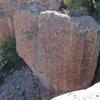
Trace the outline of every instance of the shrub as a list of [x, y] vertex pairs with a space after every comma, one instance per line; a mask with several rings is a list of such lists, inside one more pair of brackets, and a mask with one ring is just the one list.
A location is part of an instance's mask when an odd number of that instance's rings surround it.
[[91, 15], [94, 16], [96, 20], [100, 23], [100, 1], [98, 1], [94, 3], [94, 13]]
[[1, 50], [1, 55], [0, 62], [1, 68], [0, 66], [0, 71], [3, 70], [7, 70], [13, 67], [18, 65], [21, 60], [21, 59], [18, 55], [16, 51], [16, 43], [15, 38], [10, 36], [10, 37], [7, 38], [5, 42], [4, 40], [4, 42], [1, 46], [0, 48]]
[[65, 6], [72, 8], [77, 8], [81, 7], [83, 0], [63, 0], [64, 7]]
[[63, 4], [66, 9], [66, 7], [71, 8], [75, 8], [80, 9], [82, 7], [88, 8], [87, 9], [91, 16], [92, 14], [93, 18], [94, 16], [95, 18], [99, 23], [100, 21], [100, 1], [98, 0], [63, 0]]
[[89, 7], [93, 6], [93, 0], [63, 0], [63, 5], [71, 8], [79, 8], [83, 6], [84, 7]]
[[96, 11], [92, 14], [93, 18], [94, 16], [97, 21], [98, 22], [100, 23], [100, 12], [95, 10]]

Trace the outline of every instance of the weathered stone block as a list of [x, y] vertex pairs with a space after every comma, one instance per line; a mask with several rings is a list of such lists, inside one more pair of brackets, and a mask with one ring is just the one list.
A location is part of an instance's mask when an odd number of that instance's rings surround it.
[[38, 19], [38, 30], [39, 28], [37, 40], [38, 40], [38, 44], [37, 63], [37, 71], [43, 76], [41, 82], [43, 82], [44, 86], [48, 89], [52, 91], [59, 92], [64, 92], [85, 88], [91, 84], [92, 79], [93, 79], [97, 63], [97, 61], [99, 53], [99, 37], [98, 37], [100, 33], [100, 25], [96, 23], [94, 19], [92, 17], [88, 16], [74, 17], [70, 17], [66, 15], [62, 14], [52, 11], [47, 11], [41, 13]]
[[31, 11], [19, 10], [21, 11], [17, 11], [14, 17], [15, 30], [16, 42], [17, 49], [18, 53], [22, 58], [23, 56], [23, 58], [29, 66], [31, 66], [34, 70], [34, 65], [36, 57], [35, 55], [37, 54], [35, 53], [36, 47], [37, 34], [38, 26], [38, 12], [36, 13], [31, 13]]
[[15, 28], [15, 32], [17, 45], [17, 49], [18, 53], [33, 70], [34, 73], [39, 79], [46, 89], [56, 93], [57, 92], [66, 92], [79, 89], [88, 87], [91, 83], [92, 79], [93, 79], [97, 63], [100, 47], [99, 48], [100, 43], [99, 39], [100, 27], [92, 17], [88, 16], [74, 17], [70, 17], [66, 15], [53, 11], [49, 11], [43, 12], [39, 15], [39, 13], [29, 11], [21, 10], [16, 13], [16, 14], [14, 18]]

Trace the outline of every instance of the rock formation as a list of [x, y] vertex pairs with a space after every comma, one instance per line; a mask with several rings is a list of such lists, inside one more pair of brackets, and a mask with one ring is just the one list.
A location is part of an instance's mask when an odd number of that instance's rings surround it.
[[8, 17], [3, 17], [5, 18], [1, 17], [0, 18], [0, 44], [5, 40], [6, 40], [7, 37], [11, 35], [15, 35], [13, 34], [14, 32], [14, 25], [13, 27], [14, 23], [13, 25], [13, 19]]
[[16, 34], [17, 48], [18, 53], [33, 70], [35, 75], [37, 76], [46, 89], [56, 93], [57, 92], [66, 92], [79, 89], [88, 87], [91, 83], [92, 79], [93, 79], [97, 63], [100, 47], [99, 48], [100, 43], [99, 38], [100, 40], [100, 27], [92, 17], [88, 16], [74, 17], [70, 17], [66, 15], [59, 13], [55, 11], [49, 11], [43, 12], [39, 15], [38, 19], [37, 17], [39, 13], [23, 10], [19, 10], [16, 14], [14, 18], [16, 32], [14, 33]]
[[18, 2], [18, 0], [0, 0], [0, 46], [2, 42], [5, 41], [8, 36], [13, 35], [14, 35], [15, 30], [14, 27], [13, 18], [16, 11], [16, 8], [17, 10], [19, 5], [20, 7], [20, 2], [22, 1]]
[[62, 0], [18, 0], [19, 3], [28, 3], [35, 6], [40, 9], [43, 10], [59, 10], [62, 4]]
[[50, 11], [45, 12], [41, 13], [38, 19], [38, 33], [37, 42], [38, 40], [37, 46], [38, 50], [37, 57], [37, 65], [36, 67], [39, 72], [43, 75], [43, 81], [46, 87], [47, 88], [51, 90], [60, 91], [70, 91], [79, 89], [84, 88], [90, 85], [93, 78], [96, 67], [99, 51], [99, 42], [100, 26], [96, 23], [94, 19], [89, 16], [74, 17], [70, 17], [56, 12]]
[[6, 7], [12, 4], [15, 0], [0, 0], [0, 7]]
[[[0, 26], [3, 28], [1, 29], [0, 30], [0, 42], [5, 40], [7, 36], [9, 36], [10, 33], [14, 33], [14, 30], [13, 17], [16, 11], [16, 9], [25, 9], [30, 10], [31, 8], [31, 12], [33, 12], [37, 18], [36, 19], [39, 17], [37, 16], [40, 12], [40, 11], [49, 9], [53, 10], [57, 10], [60, 9], [62, 0], [44, 0], [46, 1], [42, 0], [0, 0], [0, 21], [1, 20], [3, 20], [3, 21], [1, 21], [1, 25]], [[6, 27], [3, 25], [6, 23]], [[1, 17], [5, 17], [3, 19]], [[5, 23], [4, 21], [4, 19], [6, 21]], [[35, 22], [37, 23], [37, 19]], [[35, 27], [37, 27], [36, 25]], [[6, 30], [4, 29], [6, 28]]]
[[35, 58], [36, 48], [37, 33], [38, 27], [38, 12], [36, 13], [32, 13], [29, 11], [21, 10], [17, 12], [14, 18], [15, 28], [16, 42], [18, 54], [25, 60], [27, 64], [33, 67], [35, 62], [36, 56]]
[[13, 17], [16, 11], [16, 8], [17, 4], [15, 4], [15, 0], [0, 0], [0, 44], [4, 41], [5, 41], [8, 36], [10, 35], [14, 35], [15, 29], [14, 28]]
[[53, 100], [100, 100], [100, 82], [98, 83], [97, 83], [93, 86], [89, 88], [82, 90], [71, 92], [57, 97], [52, 99]]

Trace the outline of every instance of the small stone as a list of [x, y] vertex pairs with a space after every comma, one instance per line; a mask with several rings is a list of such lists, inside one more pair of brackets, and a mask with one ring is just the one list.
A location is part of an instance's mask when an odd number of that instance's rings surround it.
[[17, 89], [19, 90], [20, 88], [21, 87], [17, 85], [16, 88]]
[[39, 97], [39, 95], [36, 95], [36, 97]]

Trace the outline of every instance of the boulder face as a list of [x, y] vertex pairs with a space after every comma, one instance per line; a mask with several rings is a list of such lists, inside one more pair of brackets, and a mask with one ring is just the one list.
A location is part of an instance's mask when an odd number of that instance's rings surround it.
[[15, 28], [15, 32], [17, 45], [17, 49], [18, 53], [32, 69], [34, 73], [39, 79], [46, 89], [50, 90], [52, 92], [56, 92], [54, 93], [61, 92], [66, 92], [79, 89], [88, 87], [93, 79], [97, 63], [100, 47], [99, 48], [100, 43], [99, 39], [100, 35], [100, 27], [95, 21], [92, 17], [88, 16], [74, 17], [70, 17], [66, 15], [58, 13], [59, 12], [54, 11], [50, 11], [42, 12], [39, 16], [39, 11], [38, 13], [29, 11], [21, 10], [16, 13], [14, 18]]
[[[62, 3], [61, 1], [63, 0], [0, 0], [0, 20], [2, 20], [1, 16], [2, 17], [7, 17], [3, 19], [8, 22], [6, 22], [2, 21], [0, 22], [4, 24], [0, 25], [2, 28], [1, 30], [0, 28], [0, 43], [5, 40], [8, 35], [9, 37], [9, 33], [14, 33], [15, 29], [14, 28], [13, 17], [15, 13], [17, 8], [20, 9], [20, 8], [25, 9], [28, 11], [33, 12], [36, 20], [35, 23], [37, 23], [38, 13], [39, 15], [40, 11], [49, 9], [49, 10], [53, 9], [51, 10], [58, 10], [60, 7]], [[6, 31], [4, 26], [4, 25], [6, 26]], [[36, 27], [38, 26], [33, 26]], [[8, 24], [5, 24], [6, 23]]]
[[2, 42], [6, 40], [7, 37], [11, 35], [11, 36], [14, 35], [15, 29], [14, 28], [13, 17], [15, 13], [17, 4], [16, 5], [16, 0], [0, 0], [0, 46]]
[[7, 9], [1, 8], [0, 11], [0, 44], [4, 41], [5, 41], [8, 36], [10, 35], [14, 35], [15, 31], [14, 27], [13, 18], [15, 11], [11, 11], [10, 9], [10, 11]]
[[86, 89], [72, 92], [70, 92], [66, 94], [56, 97], [50, 100], [100, 100], [100, 82], [98, 83], [97, 83], [91, 87]]
[[62, 4], [62, 0], [33, 0], [33, 3], [39, 4], [40, 5], [46, 8], [46, 9], [53, 10], [59, 10], [59, 8], [60, 8]]
[[70, 17], [66, 15], [61, 14], [56, 12], [51, 11], [47, 11], [41, 13], [38, 19], [38, 28], [37, 47], [38, 49], [36, 67], [39, 72], [43, 75], [42, 81], [44, 85], [47, 89], [56, 91], [57, 92], [64, 92], [85, 88], [90, 85], [94, 75], [97, 63], [97, 61], [99, 53], [99, 40], [100, 28], [99, 24], [97, 24], [93, 18], [89, 16], [74, 17]]
[[24, 3], [28, 3], [33, 4], [33, 5], [38, 7], [39, 8], [43, 10], [59, 10], [62, 4], [62, 0], [19, 0], [19, 2]]
[[17, 50], [19, 55], [25, 60], [27, 64], [33, 68], [36, 57], [35, 58], [36, 44], [37, 35], [38, 25], [38, 12], [36, 13], [31, 13], [30, 11], [20, 10], [21, 11], [17, 11], [14, 17], [15, 30], [16, 42]]

